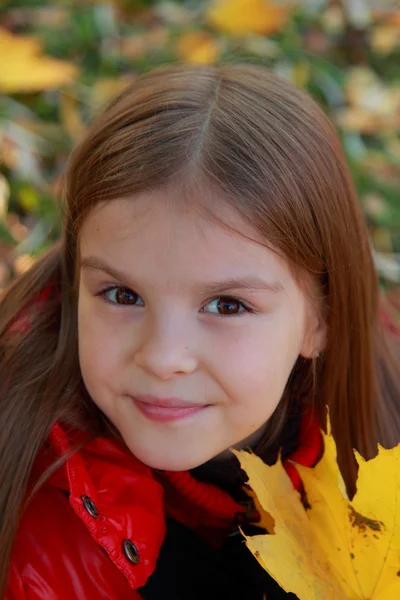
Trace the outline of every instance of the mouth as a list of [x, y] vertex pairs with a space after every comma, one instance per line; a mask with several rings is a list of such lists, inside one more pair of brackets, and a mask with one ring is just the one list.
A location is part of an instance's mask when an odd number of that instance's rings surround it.
[[153, 421], [163, 422], [165, 423], [185, 419], [202, 411], [203, 411], [211, 405], [189, 404], [175, 398], [157, 398], [149, 396], [137, 396], [132, 398], [135, 405], [145, 417]]

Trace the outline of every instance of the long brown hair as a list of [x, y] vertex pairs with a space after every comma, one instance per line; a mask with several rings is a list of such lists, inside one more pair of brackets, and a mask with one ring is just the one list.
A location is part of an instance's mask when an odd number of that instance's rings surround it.
[[[299, 358], [288, 383], [285, 398], [270, 423], [268, 436], [279, 436], [291, 396], [308, 402], [315, 394], [315, 406], [322, 422], [328, 405], [342, 471], [349, 486], [354, 480], [353, 446], [366, 457], [375, 455], [377, 441], [388, 447], [400, 442], [398, 362], [380, 326], [378, 285], [363, 218], [337, 134], [324, 113], [307, 94], [258, 66], [239, 65], [216, 67], [172, 67], [156, 70], [136, 80], [103, 112], [72, 155], [66, 172], [64, 195], [65, 220], [62, 240], [9, 288], [2, 301], [0, 323], [0, 472], [0, 583], [5, 587], [7, 564], [33, 462], [55, 420], [83, 428], [94, 435], [105, 431], [105, 420], [85, 391], [79, 368], [77, 346], [77, 264], [80, 228], [94, 204], [132, 195], [143, 190], [172, 184], [185, 187], [191, 182], [216, 188], [265, 240], [284, 255], [295, 272], [307, 272], [318, 283], [328, 327], [328, 341], [322, 357], [315, 361]], [[25, 331], [13, 331], [22, 311], [29, 311], [30, 325]], [[52, 292], [40, 310], [35, 310], [34, 300], [47, 285]]]

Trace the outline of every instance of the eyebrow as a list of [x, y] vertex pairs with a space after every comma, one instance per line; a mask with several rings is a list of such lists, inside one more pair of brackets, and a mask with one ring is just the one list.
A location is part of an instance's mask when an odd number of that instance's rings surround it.
[[[199, 284], [195, 286], [198, 290], [209, 294], [225, 292], [232, 289], [254, 291], [264, 291], [276, 294], [284, 290], [282, 283], [278, 281], [266, 281], [255, 275], [246, 275], [246, 276], [226, 278], [227, 279]], [[122, 282], [126, 285], [129, 285], [129, 277], [121, 271], [112, 267], [101, 259], [96, 257], [88, 257], [80, 259], [80, 267], [83, 269], [101, 271], [109, 275], [109, 276]]]

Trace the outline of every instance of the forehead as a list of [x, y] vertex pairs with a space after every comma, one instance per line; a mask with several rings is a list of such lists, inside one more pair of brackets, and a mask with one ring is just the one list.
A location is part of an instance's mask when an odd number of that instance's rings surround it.
[[150, 278], [154, 275], [172, 278], [176, 275], [191, 279], [199, 271], [213, 277], [246, 274], [249, 269], [259, 274], [264, 273], [278, 278], [291, 277], [284, 261], [277, 253], [266, 247], [260, 237], [240, 215], [224, 201], [214, 197], [211, 211], [217, 218], [213, 218], [193, 208], [190, 203], [174, 202], [173, 191], [160, 191], [142, 193], [131, 198], [114, 200], [98, 206], [89, 214], [83, 225], [80, 237], [80, 256], [94, 255], [110, 262], [116, 267], [137, 273]]

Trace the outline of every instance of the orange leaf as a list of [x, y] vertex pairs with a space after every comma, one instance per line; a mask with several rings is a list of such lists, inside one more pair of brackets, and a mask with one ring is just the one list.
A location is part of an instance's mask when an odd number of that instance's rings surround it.
[[244, 35], [250, 33], [254, 33], [267, 35], [275, 33], [281, 30], [288, 21], [292, 7], [288, 4], [282, 4], [278, 5], [271, 0], [214, 0], [208, 11], [208, 20], [211, 25], [217, 29], [224, 31], [233, 35]]

